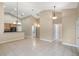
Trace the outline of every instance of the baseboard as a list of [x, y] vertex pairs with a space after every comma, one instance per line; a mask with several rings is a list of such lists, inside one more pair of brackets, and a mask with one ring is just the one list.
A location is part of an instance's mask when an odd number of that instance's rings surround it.
[[64, 45], [71, 46], [79, 48], [79, 46], [78, 46], [74, 44], [64, 43], [65, 42], [61, 43]]
[[53, 40], [43, 39], [39, 39], [41, 40], [49, 42], [53, 42]]

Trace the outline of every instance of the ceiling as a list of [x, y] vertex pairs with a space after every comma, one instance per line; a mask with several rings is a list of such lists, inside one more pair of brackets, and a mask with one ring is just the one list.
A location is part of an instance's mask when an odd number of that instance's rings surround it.
[[53, 9], [53, 6], [56, 5], [56, 11], [60, 11], [60, 12], [64, 9], [66, 9], [77, 8], [78, 2], [54, 2], [56, 3], [50, 2], [17, 2], [19, 3], [15, 2], [4, 2], [5, 12], [9, 13], [13, 15], [17, 16], [18, 13], [18, 17], [21, 18], [26, 17], [30, 15], [33, 15], [37, 17], [39, 16], [35, 15], [41, 11], [51, 9]]

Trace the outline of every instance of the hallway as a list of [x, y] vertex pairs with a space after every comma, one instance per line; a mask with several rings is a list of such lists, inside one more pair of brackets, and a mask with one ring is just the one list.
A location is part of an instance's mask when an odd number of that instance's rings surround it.
[[0, 46], [0, 55], [4, 56], [2, 55], [7, 56], [78, 56], [79, 54], [76, 49], [77, 48], [63, 45], [59, 42], [54, 42], [54, 41], [50, 43], [48, 42], [36, 39], [23, 39], [25, 40], [20, 40], [8, 43], [2, 44]]

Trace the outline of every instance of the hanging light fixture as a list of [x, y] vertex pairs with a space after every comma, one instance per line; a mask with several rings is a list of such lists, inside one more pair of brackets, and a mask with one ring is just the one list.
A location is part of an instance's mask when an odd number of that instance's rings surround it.
[[19, 14], [18, 13], [19, 13], [18, 9], [19, 11], [18, 5], [18, 1], [17, 4], [17, 10], [16, 8], [17, 12], [17, 18], [16, 24], [19, 25], [21, 25], [21, 23], [19, 19]]
[[[35, 27], [40, 27], [40, 24], [39, 24], [36, 22], [36, 23], [34, 23], [34, 25]], [[32, 14], [33, 17], [37, 18], [37, 17], [35, 17], [35, 14]], [[32, 9], [32, 12], [34, 11], [34, 9]], [[36, 14], [37, 15], [37, 14]]]
[[52, 19], [57, 19], [57, 17], [55, 11], [56, 6], [54, 4], [54, 10], [52, 12], [53, 15]]

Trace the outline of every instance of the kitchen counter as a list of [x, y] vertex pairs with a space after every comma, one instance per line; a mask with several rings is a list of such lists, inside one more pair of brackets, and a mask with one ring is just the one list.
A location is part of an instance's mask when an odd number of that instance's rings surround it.
[[5, 32], [2, 34], [0, 34], [0, 44], [13, 41], [24, 39], [24, 33], [22, 32]]

